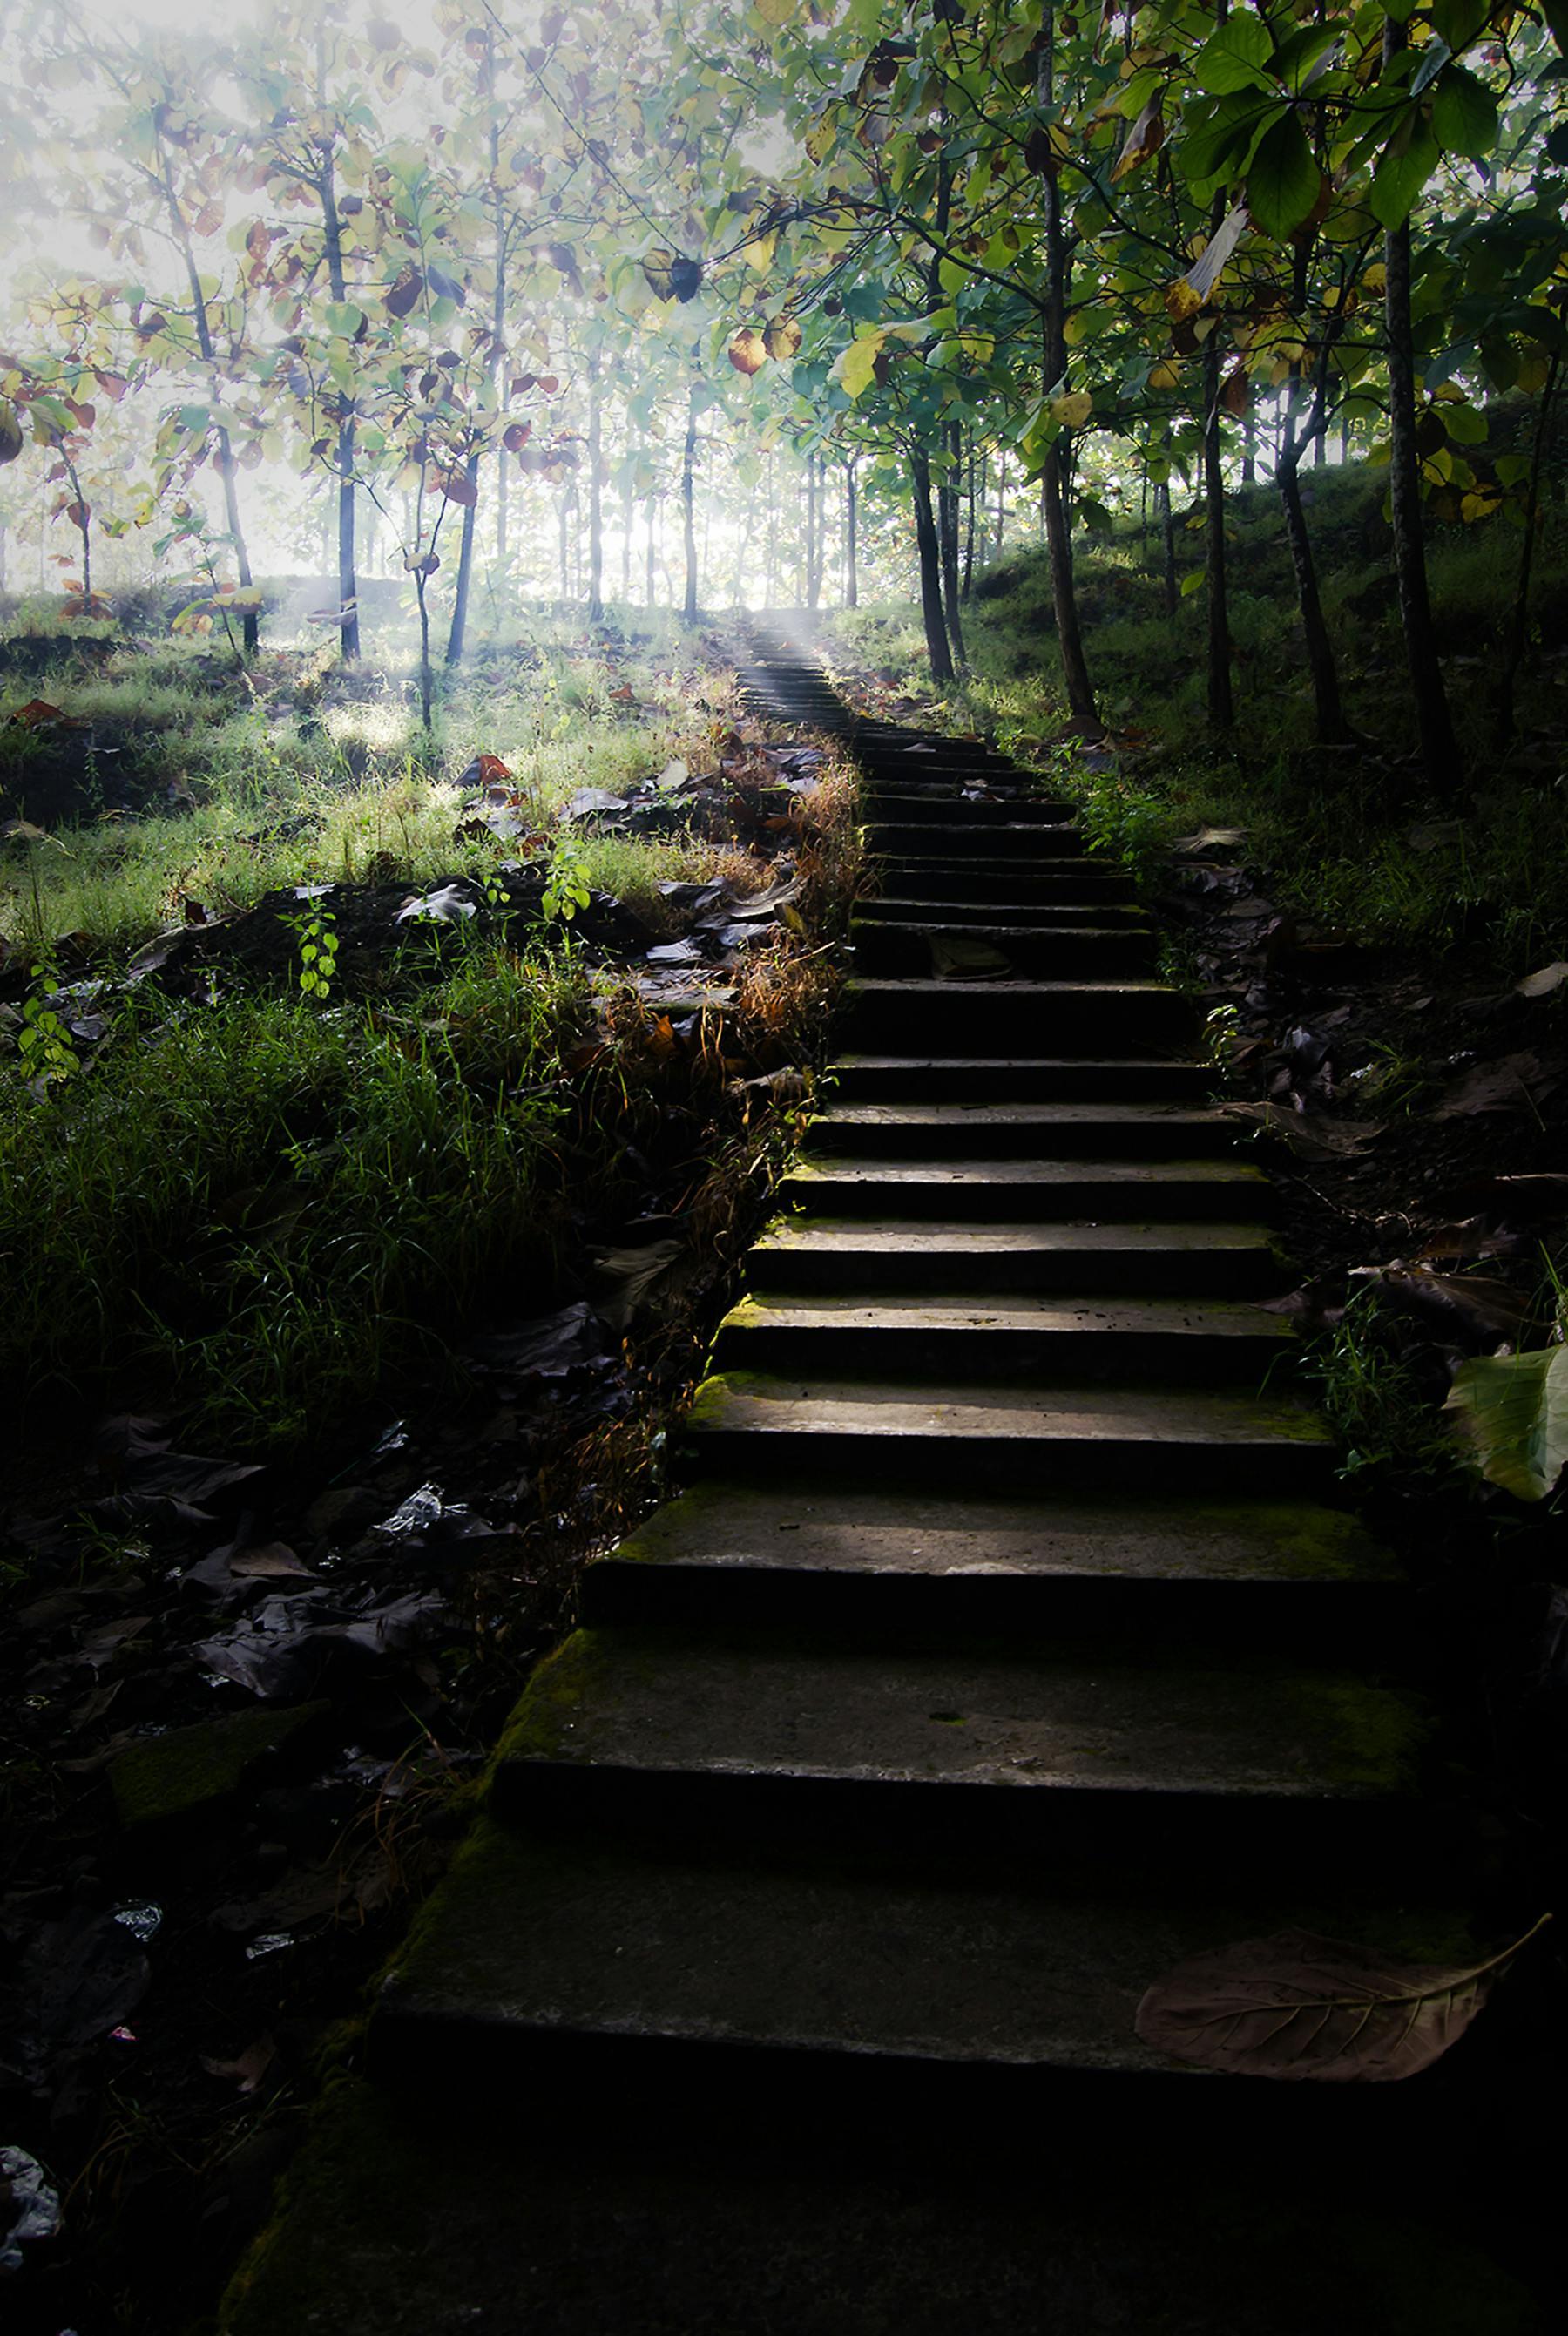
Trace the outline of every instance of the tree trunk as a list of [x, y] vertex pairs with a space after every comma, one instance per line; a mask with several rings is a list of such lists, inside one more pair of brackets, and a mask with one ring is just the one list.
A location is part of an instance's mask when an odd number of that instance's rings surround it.
[[476, 526], [479, 455], [476, 451], [469, 455], [465, 467], [465, 479], [474, 499], [464, 505], [451, 618], [445, 657], [448, 667], [460, 665], [464, 650]]
[[694, 384], [689, 392], [687, 422], [683, 443], [681, 493], [682, 497], [685, 575], [682, 617], [686, 625], [694, 625], [698, 619], [698, 579], [694, 515], [694, 476], [697, 439], [696, 390]]
[[[1299, 467], [1306, 442], [1297, 440], [1292, 428], [1288, 433], [1275, 476], [1283, 508], [1314, 699], [1318, 743], [1330, 745], [1350, 743], [1352, 735], [1343, 714], [1333, 648], [1322, 611], [1315, 571], [1315, 565], [1300, 492]], [[1321, 443], [1321, 431], [1317, 432], [1315, 443]]]
[[[357, 598], [354, 482], [357, 425], [351, 411], [340, 423], [334, 463], [337, 481], [337, 556], [341, 657], [345, 663], [358, 660], [361, 646]], [[334, 302], [346, 301], [346, 283], [342, 253], [341, 229], [330, 159], [324, 165], [316, 187], [323, 211], [324, 248], [329, 284]]]
[[656, 595], [656, 549], [655, 545], [656, 494], [649, 494], [646, 504], [645, 567], [644, 570], [645, 605], [650, 610], [654, 607]]
[[1216, 331], [1205, 342], [1203, 371], [1205, 406], [1203, 466], [1205, 509], [1205, 576], [1207, 604], [1207, 708], [1211, 721], [1220, 730], [1231, 730], [1234, 721], [1228, 613], [1225, 532], [1225, 501], [1222, 458], [1219, 394], [1220, 377]]
[[1165, 613], [1168, 619], [1174, 619], [1177, 612], [1179, 599], [1176, 551], [1176, 531], [1168, 480], [1156, 484], [1156, 504], [1160, 521], [1162, 553], [1162, 576]]
[[948, 464], [938, 494], [938, 519], [944, 612], [956, 670], [963, 670], [966, 661], [960, 606], [958, 463], [963, 458], [958, 424], [949, 423], [944, 431]]
[[[218, 401], [215, 346], [191, 236], [177, 196], [167, 154], [160, 152], [161, 179], [170, 234], [184, 258], [191, 302], [192, 319], [201, 356], [213, 374], [208, 385], [215, 405]], [[218, 454], [216, 466], [221, 478], [227, 530], [234, 547], [238, 581], [241, 588], [249, 590], [254, 579], [240, 511], [231, 438], [226, 425], [217, 426]], [[254, 659], [259, 646], [259, 613], [254, 608], [242, 611], [242, 635], [246, 657]]]
[[428, 736], [432, 728], [433, 686], [430, 649], [430, 618], [428, 602], [428, 579], [421, 566], [415, 566], [415, 582], [421, 637], [421, 696], [422, 725]]
[[604, 558], [602, 487], [601, 479], [603, 427], [601, 371], [597, 351], [588, 357], [589, 414], [587, 456], [589, 477], [589, 569], [588, 619], [591, 626], [604, 623], [603, 578]]
[[[1425, 555], [1415, 413], [1415, 375], [1410, 301], [1411, 238], [1408, 221], [1385, 238], [1385, 335], [1389, 382], [1390, 453], [1389, 493], [1398, 589], [1412, 689], [1420, 755], [1429, 783], [1442, 793], [1453, 793], [1460, 782], [1460, 765], [1432, 623]], [[1408, 27], [1387, 17], [1384, 34], [1385, 63], [1408, 45]]]
[[909, 462], [919, 560], [922, 612], [930, 668], [934, 682], [945, 682], [953, 678], [953, 668], [943, 607], [940, 553], [932, 502], [930, 467], [924, 450], [911, 449]]
[[1000, 561], [1003, 550], [1006, 508], [1006, 454], [999, 449], [998, 458], [997, 495], [994, 538], [992, 557], [993, 561]]
[[1498, 740], [1505, 745], [1513, 737], [1515, 724], [1515, 688], [1528, 639], [1528, 611], [1540, 503], [1540, 491], [1552, 407], [1561, 373], [1561, 355], [1553, 352], [1543, 388], [1541, 410], [1532, 449], [1518, 573], [1507, 642], [1498, 686], [1496, 716]]
[[964, 545], [960, 595], [961, 600], [967, 601], [972, 596], [975, 559], [977, 503], [983, 490], [981, 479], [978, 454], [972, 436], [968, 450]]
[[818, 608], [819, 595], [818, 487], [816, 455], [808, 454], [807, 458], [805, 538], [805, 605], [813, 611]]
[[845, 606], [852, 608], [857, 607], [857, 485], [856, 472], [856, 457], [852, 455], [847, 462], [846, 471], [846, 560]]
[[[1070, 433], [1062, 431], [1046, 450], [1041, 478], [1041, 513], [1048, 547], [1059, 647], [1070, 711], [1079, 721], [1097, 726], [1099, 717], [1079, 628], [1066, 500]], [[1069, 266], [1059, 179], [1052, 170], [1042, 180], [1045, 216], [1045, 302], [1043, 315], [1043, 389], [1051, 393], [1066, 375]], [[1036, 78], [1039, 100], [1048, 112], [1054, 109], [1054, 6], [1048, 2], [1042, 15], [1042, 47]]]
[[1255, 484], [1257, 433], [1254, 415], [1249, 404], [1243, 423], [1243, 443], [1242, 484], [1246, 485]]

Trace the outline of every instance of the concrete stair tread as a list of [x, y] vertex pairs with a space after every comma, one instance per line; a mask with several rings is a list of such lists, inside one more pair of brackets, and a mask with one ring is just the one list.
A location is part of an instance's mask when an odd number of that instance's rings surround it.
[[897, 1256], [916, 1263], [923, 1258], [1012, 1256], [1018, 1259], [1055, 1254], [1092, 1257], [1129, 1252], [1135, 1256], [1186, 1251], [1201, 1260], [1227, 1251], [1273, 1255], [1271, 1237], [1262, 1225], [1222, 1222], [1054, 1222], [1022, 1223], [857, 1219], [814, 1216], [778, 1219], [754, 1243], [749, 1256], [764, 1263], [777, 1256], [794, 1257], [806, 1251], [827, 1254]]
[[1224, 1158], [1131, 1160], [1100, 1159], [954, 1161], [942, 1158], [890, 1160], [835, 1154], [830, 1160], [799, 1162], [787, 1173], [787, 1185], [856, 1182], [893, 1186], [906, 1183], [1011, 1185], [1099, 1183], [1107, 1186], [1157, 1187], [1163, 1183], [1234, 1187], [1241, 1192], [1269, 1191], [1268, 1179], [1252, 1165]]
[[[829, 2056], [876, 2080], [879, 2064], [908, 2060], [1161, 2076], [1187, 2087], [1224, 2083], [1144, 2045], [1133, 2028], [1137, 2005], [1147, 1986], [1192, 1952], [1298, 1922], [1336, 1935], [1439, 1936], [1456, 1961], [1464, 1952], [1453, 1917], [1410, 1907], [1371, 1913], [1353, 1898], [1326, 1906], [1242, 1885], [1232, 1899], [1072, 1891], [991, 1876], [967, 1876], [867, 1858], [778, 1862], [553, 1839], [481, 1822], [394, 1967], [375, 2015], [373, 2050], [403, 2051], [399, 2033], [428, 2025], [444, 2058], [461, 2049], [466, 2029], [490, 2066], [509, 2048], [594, 2035], [631, 2046], [660, 2039], [760, 2049], [786, 2081], [804, 2054]], [[688, 2085], [719, 2071], [685, 2062]]]
[[894, 1334], [960, 1328], [997, 1331], [1112, 1332], [1119, 1336], [1157, 1338], [1233, 1335], [1248, 1341], [1263, 1338], [1286, 1348], [1295, 1334], [1281, 1316], [1243, 1300], [1179, 1297], [1065, 1297], [1023, 1291], [1012, 1296], [953, 1293], [935, 1298], [917, 1292], [780, 1297], [760, 1292], [748, 1294], [723, 1319], [719, 1336], [760, 1328], [849, 1331], [874, 1329]]
[[1147, 1796], [1347, 1800], [1408, 1796], [1428, 1725], [1408, 1698], [1342, 1672], [1242, 1664], [1120, 1662], [1105, 1655], [1017, 1655], [1002, 1646], [865, 1651], [771, 1633], [692, 1640], [689, 1634], [605, 1629], [576, 1631], [535, 1674], [498, 1752], [502, 1772], [539, 1763], [667, 1773]]
[[1402, 1583], [1404, 1577], [1391, 1555], [1348, 1513], [1311, 1503], [1233, 1500], [1018, 1499], [985, 1493], [908, 1494], [799, 1484], [766, 1490], [722, 1478], [706, 1480], [659, 1509], [586, 1577], [591, 1586], [620, 1569], [779, 1570], [859, 1574], [1071, 1579], [1086, 1575], [1124, 1582], [1351, 1585]]
[[1121, 1128], [1157, 1125], [1185, 1131], [1222, 1129], [1234, 1138], [1234, 1123], [1216, 1109], [1166, 1102], [1011, 1102], [998, 1104], [910, 1099], [881, 1103], [833, 1103], [812, 1118], [810, 1128], [923, 1130], [962, 1126], [978, 1129], [1028, 1127], [1046, 1133], [1059, 1127], [1104, 1129], [1108, 1134]]
[[1048, 1445], [1055, 1441], [1199, 1445], [1216, 1455], [1240, 1446], [1332, 1450], [1332, 1437], [1319, 1414], [1288, 1403], [1222, 1390], [1139, 1387], [1036, 1387], [1011, 1383], [965, 1386], [962, 1393], [894, 1378], [802, 1380], [799, 1376], [747, 1373], [716, 1373], [701, 1387], [685, 1424], [687, 1432], [757, 1435], [827, 1434], [882, 1440], [935, 1436], [953, 1443], [1004, 1438]]

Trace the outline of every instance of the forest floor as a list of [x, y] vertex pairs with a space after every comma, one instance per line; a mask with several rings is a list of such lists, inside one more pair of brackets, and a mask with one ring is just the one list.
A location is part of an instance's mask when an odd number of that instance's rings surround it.
[[[128, 649], [11, 673], [0, 691], [0, 1149], [10, 1309], [0, 1359], [15, 1433], [0, 1521], [5, 1827], [0, 2201], [25, 2268], [5, 2282], [8, 2328], [169, 2333], [208, 2312], [292, 2146], [315, 2068], [461, 1832], [471, 1786], [528, 1669], [568, 1620], [577, 1567], [658, 1496], [666, 1420], [689, 1390], [808, 1087], [856, 848], [846, 784], [828, 757], [734, 718], [731, 640], [568, 636], [481, 667], [434, 742], [407, 741], [403, 684], [278, 653], [247, 684], [213, 658]], [[226, 708], [204, 734], [190, 710], [208, 698]]]
[[[431, 750], [410, 734], [402, 685], [334, 676], [322, 657], [266, 659], [252, 690], [210, 657], [131, 652], [129, 703], [111, 660], [0, 671], [0, 960], [7, 1281], [28, 1294], [0, 1334], [0, 1370], [21, 1448], [4, 1521], [7, 1850], [0, 1917], [15, 1970], [3, 2101], [15, 2214], [37, 2163], [66, 2216], [6, 2292], [26, 2336], [165, 2331], [202, 2316], [267, 2202], [321, 2065], [465, 1820], [470, 1786], [525, 1675], [569, 1616], [576, 1568], [658, 1492], [664, 1420], [687, 1390], [799, 1108], [855, 852], [845, 785], [830, 763], [735, 719], [725, 637], [590, 638], [564, 630], [510, 653], [482, 654]], [[1548, 651], [1518, 762], [1457, 803], [1432, 803], [1398, 750], [1329, 764], [1254, 733], [1222, 754], [1197, 735], [1178, 641], [1143, 694], [1119, 667], [1110, 739], [1087, 747], [1061, 731], [1028, 567], [974, 608], [971, 682], [941, 702], [917, 679], [904, 610], [823, 628], [847, 696], [880, 715], [985, 731], [1079, 796], [1090, 832], [1136, 873], [1169, 937], [1168, 968], [1207, 1007], [1216, 1083], [1282, 1185], [1305, 1377], [1342, 1434], [1347, 1484], [1410, 1565], [1447, 1703], [1455, 1768], [1486, 1802], [1497, 1848], [1490, 1922], [1520, 1931], [1562, 1895], [1562, 1499], [1526, 1504], [1482, 1481], [1447, 1431], [1441, 1403], [1463, 1359], [1560, 1336], [1568, 1195], [1568, 894], [1555, 854], [1563, 793], [1543, 780], [1563, 673]], [[1126, 651], [1145, 658], [1149, 618], [1134, 608]]]

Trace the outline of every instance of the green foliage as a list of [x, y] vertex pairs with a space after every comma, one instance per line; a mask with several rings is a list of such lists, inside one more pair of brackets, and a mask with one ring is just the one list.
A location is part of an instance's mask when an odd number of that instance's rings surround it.
[[42, 959], [31, 967], [32, 986], [22, 1007], [22, 1025], [15, 1035], [20, 1071], [24, 1079], [56, 1082], [71, 1077], [80, 1066], [64, 1020], [49, 1000], [59, 986], [59, 968]]
[[0, 1379], [18, 1400], [136, 1369], [199, 1409], [212, 1428], [267, 1445], [323, 1436], [402, 1358], [433, 1353], [478, 1299], [540, 1268], [549, 1227], [537, 1192], [561, 1114], [550, 1085], [588, 1013], [584, 976], [567, 957], [473, 951], [416, 1014], [305, 1016], [283, 1000], [238, 1003], [170, 1021], [145, 1046], [111, 1053], [42, 1111], [18, 1090], [0, 1098], [0, 1185], [8, 1196], [0, 1248], [30, 1259], [0, 1325]]
[[548, 875], [540, 904], [547, 922], [567, 924], [590, 902], [591, 890], [586, 855], [579, 840], [565, 832], [555, 838], [550, 850]]
[[1456, 1373], [1446, 1408], [1485, 1479], [1528, 1502], [1540, 1502], [1552, 1492], [1568, 1464], [1568, 1346], [1555, 1345], [1540, 1350], [1467, 1359]]
[[322, 909], [312, 914], [281, 920], [296, 938], [300, 960], [297, 982], [302, 997], [324, 1007], [330, 998], [335, 977], [338, 942], [334, 916], [330, 910]]

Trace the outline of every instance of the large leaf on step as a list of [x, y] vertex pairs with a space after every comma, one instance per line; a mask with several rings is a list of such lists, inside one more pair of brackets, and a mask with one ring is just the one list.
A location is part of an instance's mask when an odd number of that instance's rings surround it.
[[1542, 1500], [1551, 1492], [1568, 1460], [1568, 1347], [1558, 1346], [1524, 1353], [1476, 1358], [1464, 1363], [1456, 1374], [1445, 1407], [1486, 1479], [1527, 1501]]
[[1136, 2030], [1145, 2042], [1189, 2062], [1226, 2072], [1297, 2081], [1387, 2082], [1411, 2076], [1438, 2059], [1475, 2019], [1496, 1978], [1525, 1942], [1522, 1940], [1490, 1959], [1466, 1965], [1428, 1965], [1405, 1961], [1376, 1949], [1290, 1930], [1196, 1954], [1147, 1990], [1136, 2013]]

